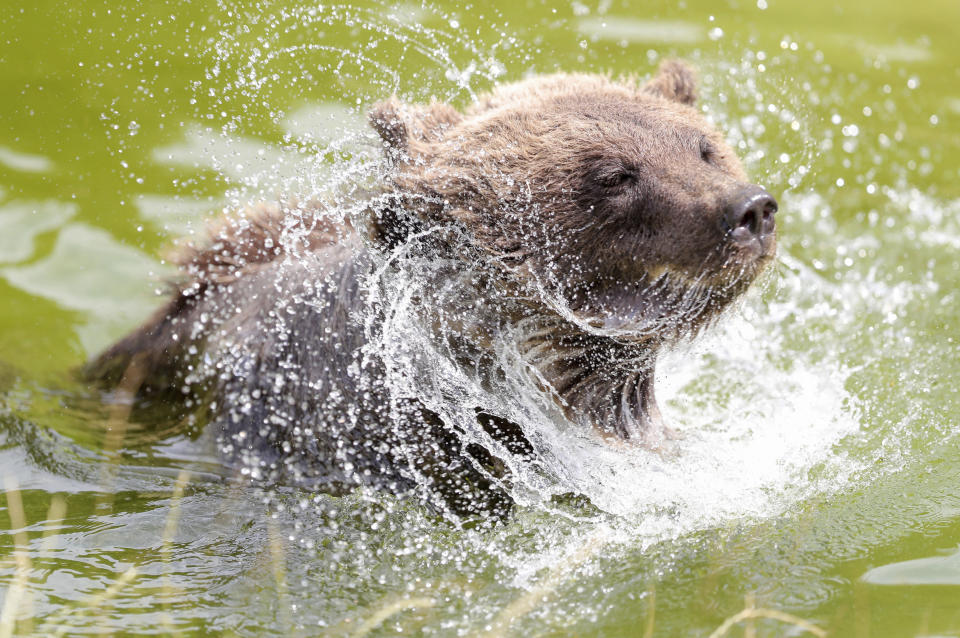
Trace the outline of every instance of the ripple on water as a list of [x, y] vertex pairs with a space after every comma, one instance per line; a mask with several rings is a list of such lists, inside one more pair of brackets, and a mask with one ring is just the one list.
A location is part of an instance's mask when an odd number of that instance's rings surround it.
[[55, 200], [33, 201], [14, 200], [0, 205], [0, 264], [22, 262], [34, 255], [35, 241], [38, 235], [58, 229], [76, 214], [77, 208], [75, 204], [62, 202]]
[[877, 567], [871, 569], [862, 576], [862, 581], [872, 585], [902, 586], [915, 585], [960, 585], [960, 553], [954, 552], [949, 555], [917, 559], [894, 563]]
[[577, 28], [581, 34], [596, 39], [620, 42], [670, 45], [693, 44], [705, 39], [706, 33], [703, 27], [695, 23], [675, 20], [648, 20], [612, 15], [579, 18]]
[[48, 173], [53, 169], [54, 165], [52, 161], [45, 156], [20, 152], [4, 146], [0, 146], [0, 164], [16, 171], [28, 173]]
[[[82, 223], [69, 223], [61, 229], [52, 252], [39, 261], [26, 265], [0, 268], [0, 275], [17, 288], [34, 295], [52, 300], [64, 308], [86, 313], [89, 319], [75, 328], [87, 353], [97, 352], [115, 339], [116, 335], [129, 328], [156, 304], [155, 290], [170, 270], [136, 249], [121, 244], [105, 231]], [[109, 283], [105, 286], [104, 273], [111, 273]]]

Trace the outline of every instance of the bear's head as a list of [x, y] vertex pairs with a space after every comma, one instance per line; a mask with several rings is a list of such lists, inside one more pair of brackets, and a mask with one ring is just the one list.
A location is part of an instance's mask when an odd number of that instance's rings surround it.
[[411, 230], [449, 222], [463, 227], [473, 243], [513, 273], [533, 280], [557, 308], [582, 325], [621, 340], [650, 343], [696, 330], [743, 292], [774, 255], [776, 201], [764, 189], [749, 182], [734, 151], [696, 109], [694, 73], [683, 63], [669, 60], [648, 83], [640, 87], [590, 75], [552, 75], [507, 85], [480, 99], [463, 114], [446, 104], [406, 105], [394, 99], [376, 105], [369, 118], [383, 140], [393, 167], [388, 200], [376, 213], [374, 236], [388, 244], [401, 241]]

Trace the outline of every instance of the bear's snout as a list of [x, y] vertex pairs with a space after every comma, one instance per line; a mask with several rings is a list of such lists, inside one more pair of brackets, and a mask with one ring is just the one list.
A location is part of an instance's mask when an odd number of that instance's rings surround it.
[[751, 252], [756, 252], [757, 256], [768, 253], [772, 247], [775, 233], [775, 214], [779, 208], [776, 199], [760, 186], [751, 185], [736, 191], [726, 206], [720, 223], [732, 243]]

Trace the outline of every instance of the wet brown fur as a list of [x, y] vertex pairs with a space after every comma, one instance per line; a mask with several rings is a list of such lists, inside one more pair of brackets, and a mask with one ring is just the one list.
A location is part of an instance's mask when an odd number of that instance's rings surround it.
[[[481, 262], [477, 289], [463, 291], [461, 302], [439, 303], [446, 325], [456, 325], [456, 347], [470, 365], [491, 365], [490, 343], [506, 334], [521, 334], [519, 349], [570, 419], [603, 434], [657, 446], [665, 432], [652, 394], [655, 354], [663, 344], [703, 327], [741, 293], [773, 255], [772, 237], [759, 258], [730, 245], [720, 220], [729, 199], [749, 186], [737, 157], [695, 108], [695, 77], [685, 64], [670, 61], [645, 86], [616, 82], [602, 76], [558, 74], [507, 85], [481, 98], [462, 114], [447, 104], [407, 105], [394, 98], [376, 105], [369, 116], [393, 168], [357, 228], [323, 221], [320, 204], [262, 205], [222, 223], [211, 234], [210, 243], [181, 250], [177, 259], [185, 275], [169, 302], [140, 328], [88, 364], [87, 375], [115, 385], [132, 365], [138, 372], [137, 402], [147, 407], [187, 400], [183, 415], [204, 410], [236, 457], [270, 475], [280, 473], [293, 456], [305, 462], [294, 478], [330, 490], [368, 482], [404, 492], [427, 483], [453, 512], [505, 511], [503, 464], [490, 451], [461, 443], [456, 428], [414, 400], [393, 401], [377, 380], [381, 364], [358, 355], [369, 337], [354, 315], [367, 304], [359, 283], [377, 259], [427, 229], [449, 227], [467, 241], [434, 243], [438, 255]], [[519, 425], [481, 411], [478, 418], [486, 431], [520, 456], [535, 454]], [[228, 404], [237, 397], [254, 398], [246, 413]], [[215, 361], [204, 369], [196, 352]], [[363, 374], [346, 371], [363, 362]], [[281, 316], [283, 329], [269, 327]]]

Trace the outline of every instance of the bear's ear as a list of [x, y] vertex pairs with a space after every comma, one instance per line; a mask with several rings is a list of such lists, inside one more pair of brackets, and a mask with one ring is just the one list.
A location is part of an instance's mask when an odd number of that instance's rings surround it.
[[687, 105], [693, 105], [696, 100], [696, 76], [694, 70], [686, 63], [676, 60], [665, 60], [660, 66], [656, 75], [647, 82], [640, 90], [644, 93], [658, 96]]
[[452, 107], [444, 103], [434, 102], [428, 105], [407, 105], [393, 97], [374, 105], [369, 114], [369, 122], [383, 140], [388, 157], [395, 161], [402, 161], [421, 154], [427, 150], [426, 146], [442, 139], [446, 131], [462, 121], [462, 115]]

